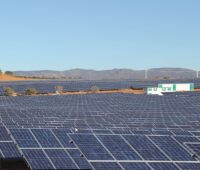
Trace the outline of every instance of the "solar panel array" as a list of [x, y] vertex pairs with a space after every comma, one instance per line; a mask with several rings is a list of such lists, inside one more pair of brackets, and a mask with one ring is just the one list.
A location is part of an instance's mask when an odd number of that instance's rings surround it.
[[47, 80], [36, 81], [16, 82], [8, 83], [10, 82], [1, 82], [0, 85], [0, 95], [3, 95], [3, 87], [9, 87], [13, 88], [16, 92], [21, 93], [23, 94], [26, 89], [29, 88], [35, 88], [37, 89], [39, 93], [51, 93], [55, 92], [55, 86], [62, 86], [64, 89], [64, 91], [72, 91], [70, 92], [85, 90], [85, 91], [90, 90], [92, 86], [96, 86], [101, 90], [108, 90], [121, 89], [133, 87], [134, 88], [142, 88], [146, 89], [148, 87], [156, 86], [160, 83], [178, 83], [176, 82], [182, 83], [186, 83], [191, 82], [195, 83], [195, 88], [199, 88], [200, 86], [200, 79], [194, 79], [188, 80], [182, 79], [180, 80], [159, 80], [155, 81], [147, 80], [101, 80], [97, 81], [93, 80], [88, 81], [90, 80], [71, 81]]
[[31, 169], [93, 169], [100, 170], [104, 169], [113, 170], [120, 169], [127, 170], [138, 169], [163, 170], [167, 169], [200, 170], [200, 93], [196, 92], [190, 93], [178, 93], [162, 96], [155, 96], [124, 94], [99, 94], [77, 95], [55, 96], [28, 96], [10, 97], [0, 96], [0, 157], [8, 159], [17, 159], [23, 157]]

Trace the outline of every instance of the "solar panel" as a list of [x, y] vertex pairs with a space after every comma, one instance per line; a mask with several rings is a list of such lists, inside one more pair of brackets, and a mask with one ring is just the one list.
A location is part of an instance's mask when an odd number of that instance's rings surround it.
[[[195, 162], [199, 162], [199, 158], [192, 158], [198, 153], [199, 147], [194, 143], [199, 143], [198, 132], [200, 128], [199, 123], [200, 117], [199, 113], [200, 107], [200, 93], [195, 92], [193, 93], [179, 93], [160, 96], [135, 95], [131, 94], [98, 94], [76, 95], [44, 96], [36, 96], [0, 97], [0, 130], [0, 142], [6, 142], [11, 143], [17, 148], [16, 155], [8, 155], [15, 151], [9, 146], [4, 144], [4, 149], [0, 151], [0, 157], [15, 159], [23, 156], [30, 166], [36, 169], [57, 169], [54, 167], [74, 166], [78, 169], [91, 169], [105, 167], [128, 169], [152, 169], [167, 168], [171, 170], [174, 166], [181, 167], [177, 164], [187, 163], [188, 168], [192, 167]], [[41, 90], [45, 87], [46, 83], [43, 83]], [[19, 152], [18, 149], [23, 151], [22, 156]], [[21, 89], [25, 87], [16, 85]], [[82, 88], [87, 88], [87, 84]], [[79, 88], [79, 84], [74, 88]], [[54, 82], [51, 86], [53, 89]], [[2, 151], [7, 152], [5, 155]], [[11, 134], [7, 134], [10, 130]], [[16, 141], [15, 145], [12, 141]]]
[[187, 142], [199, 142], [198, 138], [194, 137], [186, 136], [175, 136], [174, 138], [179, 142], [182, 144], [186, 143]]
[[180, 136], [190, 136], [193, 135], [189, 132], [188, 132], [181, 130], [174, 130], [172, 131], [175, 135]]
[[200, 143], [187, 143], [186, 145], [194, 151], [199, 157], [200, 160]]
[[34, 137], [29, 130], [30, 129], [10, 129], [12, 135], [20, 148], [38, 148], [40, 147], [38, 143], [37, 142]]
[[4, 158], [9, 159], [17, 159], [22, 157], [16, 145], [12, 142], [0, 142], [0, 149], [2, 153]]
[[121, 163], [120, 163], [125, 170], [135, 170], [133, 169], [138, 170], [151, 170], [151, 168], [144, 162], [123, 162]]
[[112, 162], [93, 162], [92, 164], [95, 169], [96, 170], [121, 170], [122, 169], [119, 165], [119, 164]]
[[132, 129], [133, 134], [138, 135], [150, 135], [152, 133], [150, 131], [146, 130], [135, 130], [133, 131]]
[[103, 129], [98, 130], [100, 129], [96, 129], [92, 131], [94, 134], [111, 134], [113, 133], [109, 130]]
[[150, 138], [167, 154], [172, 160], [181, 161], [181, 160], [184, 161], [191, 161], [193, 160], [190, 154], [178, 143], [169, 136], [164, 136], [166, 137], [160, 136], [151, 136]]
[[192, 131], [191, 133], [196, 136], [200, 136], [200, 131]]
[[54, 129], [53, 132], [59, 140], [62, 145], [66, 148], [75, 148], [75, 145], [74, 144], [68, 135], [68, 131], [67, 131], [64, 129]]
[[200, 163], [198, 162], [196, 163], [175, 163], [183, 170], [199, 170], [200, 168]]
[[56, 169], [50, 161], [42, 150], [38, 149], [24, 149], [22, 150], [24, 157], [25, 155], [25, 158], [29, 165], [31, 169]]
[[133, 134], [130, 130], [118, 129], [112, 129], [112, 132], [115, 134]]
[[46, 152], [46, 153], [51, 160], [54, 165], [55, 168], [58, 169], [76, 169], [78, 168], [74, 163], [73, 161], [69, 156], [64, 150], [56, 149], [49, 149], [44, 151]]
[[173, 163], [159, 162], [155, 162], [153, 163], [149, 163], [150, 166], [155, 170], [179, 170], [179, 168]]
[[0, 127], [0, 141], [11, 141], [12, 140], [7, 131], [5, 127]]
[[99, 135], [97, 136], [100, 140], [105, 146], [112, 154], [115, 158], [117, 160], [141, 160], [141, 159], [135, 151], [118, 135]]
[[155, 130], [154, 129], [153, 134], [158, 135], [173, 135], [172, 132], [171, 132], [167, 130]]
[[154, 144], [145, 136], [135, 136], [128, 135], [124, 136], [124, 137], [137, 152], [146, 160], [168, 160], [168, 159]]
[[78, 149], [68, 149], [67, 151], [73, 159], [76, 164], [78, 165], [79, 169], [92, 169], [91, 165], [90, 165], [86, 159]]
[[61, 146], [55, 137], [49, 129], [33, 129], [31, 130], [37, 139], [39, 143], [40, 143], [43, 148], [61, 148]]
[[84, 134], [86, 135], [80, 134], [74, 134], [76, 135], [71, 135], [69, 136], [73, 139], [80, 149], [85, 155], [88, 160], [111, 160], [113, 159], [109, 153], [106, 150], [98, 141], [93, 135]]

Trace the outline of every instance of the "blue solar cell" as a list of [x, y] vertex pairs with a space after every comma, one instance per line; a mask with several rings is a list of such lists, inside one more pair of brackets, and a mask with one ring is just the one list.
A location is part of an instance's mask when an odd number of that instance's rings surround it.
[[136, 135], [148, 135], [153, 134], [149, 131], [145, 130], [132, 130], [132, 133]]
[[112, 162], [93, 162], [92, 165], [95, 169], [96, 170], [121, 170], [122, 169], [119, 165], [119, 164]]
[[155, 170], [179, 170], [179, 168], [173, 163], [158, 162], [153, 162], [155, 163], [149, 163], [150, 166]]
[[22, 157], [16, 145], [12, 142], [0, 142], [0, 149], [2, 153], [4, 158], [9, 159], [15, 159], [20, 158]]
[[25, 158], [29, 165], [31, 169], [39, 170], [40, 169], [47, 170], [52, 169], [56, 169], [53, 166], [53, 165], [46, 156], [42, 150], [38, 149], [23, 149], [22, 151], [25, 157]]
[[64, 129], [54, 129], [53, 132], [59, 140], [62, 145], [66, 148], [75, 148], [75, 146], [71, 141], [70, 137], [68, 135], [68, 131], [67, 131]]
[[155, 130], [154, 129], [153, 134], [158, 135], [173, 135], [170, 131], [166, 130]]
[[98, 141], [93, 135], [83, 134], [74, 134], [76, 135], [71, 135], [69, 136], [73, 139], [80, 149], [85, 155], [88, 160], [111, 160], [113, 159], [109, 153], [106, 150]]
[[191, 155], [180, 145], [175, 140], [169, 136], [151, 136], [150, 138], [167, 154], [172, 160], [181, 161], [192, 161]]
[[91, 165], [89, 163], [83, 155], [82, 157], [82, 153], [77, 149], [68, 149], [67, 151], [73, 159], [77, 165], [78, 165], [79, 169], [92, 169]]
[[151, 169], [146, 163], [140, 162], [123, 162], [121, 163], [120, 163], [125, 170], [151, 170]]
[[66, 150], [54, 149], [49, 149], [44, 151], [46, 152], [48, 156], [51, 160], [54, 165], [55, 168], [58, 169], [77, 169], [78, 167], [74, 164], [72, 160], [65, 151]]
[[188, 136], [190, 137], [187, 136], [175, 136], [174, 138], [179, 142], [182, 144], [184, 144], [186, 142], [200, 142], [198, 139], [199, 138], [193, 137]]
[[189, 132], [180, 130], [171, 130], [175, 135], [180, 136], [191, 136], [193, 135]]
[[31, 130], [37, 139], [39, 143], [40, 143], [42, 147], [47, 148], [61, 148], [60, 144], [59, 143], [55, 137], [49, 129], [33, 129]]
[[101, 141], [107, 148], [117, 160], [139, 160], [141, 159], [129, 145], [118, 135], [99, 135], [97, 136]]
[[112, 129], [112, 132], [115, 134], [133, 134], [131, 131], [126, 129], [127, 130], [121, 129]]
[[194, 153], [196, 153], [199, 157], [200, 159], [200, 143], [187, 143], [186, 145], [194, 151]]
[[198, 162], [196, 163], [175, 163], [183, 170], [200, 170], [200, 163]]
[[146, 160], [168, 160], [168, 159], [154, 144], [145, 136], [136, 136], [126, 135], [124, 136], [125, 138], [138, 153]]
[[113, 133], [109, 130], [105, 130], [101, 129], [103, 130], [93, 130], [93, 133], [96, 134], [111, 134]]
[[7, 131], [5, 127], [0, 127], [0, 141], [11, 141], [12, 140]]
[[200, 136], [200, 132], [198, 131], [194, 131], [190, 133], [192, 133], [192, 134], [198, 137]]
[[10, 129], [12, 135], [20, 148], [38, 148], [40, 147], [36, 140], [35, 141], [34, 137], [29, 130], [30, 129]]

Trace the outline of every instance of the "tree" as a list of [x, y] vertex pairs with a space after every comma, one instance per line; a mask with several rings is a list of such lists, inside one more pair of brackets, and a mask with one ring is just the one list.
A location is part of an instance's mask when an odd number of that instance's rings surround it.
[[8, 75], [13, 75], [13, 72], [9, 71], [6, 71], [5, 74]]
[[34, 88], [28, 88], [27, 90], [26, 88], [25, 95], [36, 95], [38, 93], [36, 89]]
[[62, 86], [55, 86], [56, 93], [58, 94], [62, 94], [64, 89]]
[[3, 87], [4, 94], [7, 96], [14, 96], [16, 94], [14, 90], [12, 88], [8, 87]]
[[0, 75], [3, 74], [2, 70], [0, 70]]

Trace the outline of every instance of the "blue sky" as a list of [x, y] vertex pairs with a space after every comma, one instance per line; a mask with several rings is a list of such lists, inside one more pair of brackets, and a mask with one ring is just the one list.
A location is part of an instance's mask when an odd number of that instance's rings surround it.
[[200, 69], [200, 0], [169, 0], [165, 1], [157, 0], [27, 0], [7, 0], [5, 1], [0, 1], [0, 68], [4, 70], [39, 70], [43, 69], [64, 70], [75, 68], [95, 69], [99, 70], [103, 69], [122, 68], [140, 69], [156, 67], [184, 67], [196, 69]]

